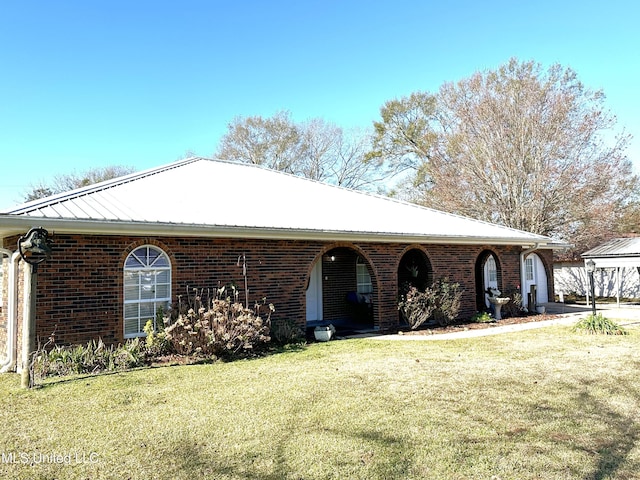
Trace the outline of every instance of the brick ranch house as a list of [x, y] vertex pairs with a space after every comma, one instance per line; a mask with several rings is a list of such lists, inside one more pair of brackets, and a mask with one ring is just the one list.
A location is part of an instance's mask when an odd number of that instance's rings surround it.
[[548, 296], [553, 296], [552, 249], [558, 247], [550, 238], [433, 210], [385, 197], [345, 189], [254, 166], [199, 158], [192, 158], [23, 204], [0, 214], [0, 249], [2, 261], [0, 297], [0, 355], [5, 371], [15, 368], [22, 322], [29, 306], [24, 300], [25, 268], [15, 245], [31, 227], [45, 227], [53, 241], [52, 257], [39, 266], [35, 311], [37, 337], [46, 338], [55, 331], [58, 343], [79, 343], [100, 337], [108, 344], [143, 335], [143, 327], [159, 307], [168, 305], [192, 288], [214, 288], [234, 281], [244, 301], [244, 263], [251, 303], [264, 297], [277, 308], [272, 319], [290, 319], [302, 326], [346, 322], [365, 328], [386, 330], [398, 325], [397, 298], [403, 282], [425, 285], [441, 277], [459, 283], [464, 292], [460, 317], [468, 317], [486, 307], [484, 292], [490, 285], [509, 292], [534, 280], [533, 271], [543, 269], [540, 283]]

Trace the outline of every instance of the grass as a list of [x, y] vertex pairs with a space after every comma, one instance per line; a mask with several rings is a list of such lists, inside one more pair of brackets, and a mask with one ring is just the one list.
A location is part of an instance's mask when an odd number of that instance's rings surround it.
[[0, 375], [0, 420], [2, 424], [0, 478], [129, 479], [412, 479], [623, 479], [640, 478], [640, 331], [631, 329], [628, 336], [575, 335], [568, 327], [556, 327], [497, 336], [455, 341], [412, 341], [348, 340], [311, 345], [303, 351], [287, 352], [261, 359], [225, 363], [145, 369], [107, 375], [50, 380], [37, 390], [22, 391], [16, 375]]

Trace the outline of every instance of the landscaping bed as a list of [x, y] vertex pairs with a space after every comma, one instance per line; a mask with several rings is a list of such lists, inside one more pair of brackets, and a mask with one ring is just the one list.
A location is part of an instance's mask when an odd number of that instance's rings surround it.
[[491, 322], [480, 322], [466, 321], [449, 325], [443, 326], [434, 323], [426, 324], [415, 330], [405, 329], [399, 329], [398, 332], [407, 335], [431, 335], [473, 330], [493, 328], [499, 326], [520, 324], [550, 320], [559, 318], [559, 315], [547, 314], [530, 314], [532, 315], [515, 316]]

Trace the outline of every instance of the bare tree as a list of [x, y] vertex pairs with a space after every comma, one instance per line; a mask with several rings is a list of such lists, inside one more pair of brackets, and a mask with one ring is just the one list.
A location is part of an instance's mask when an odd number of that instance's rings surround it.
[[260, 116], [235, 118], [228, 126], [228, 131], [222, 139], [215, 156], [221, 159], [261, 165], [310, 179], [356, 189], [372, 189], [380, 186], [381, 178], [377, 164], [364, 161], [370, 142], [368, 134], [358, 131], [345, 132], [342, 128], [318, 118], [300, 123], [293, 122], [288, 112], [281, 112], [272, 117], [266, 119]]
[[[614, 138], [611, 133], [617, 121], [604, 107], [604, 94], [584, 87], [572, 70], [555, 65], [544, 72], [539, 64], [512, 60], [495, 71], [477, 73], [455, 84], [447, 83], [437, 92], [435, 110], [419, 122], [416, 140], [406, 138], [407, 127], [398, 135], [391, 133], [385, 143], [403, 145], [412, 156], [414, 199], [428, 206], [502, 224], [511, 227], [582, 243], [583, 239], [593, 238], [594, 231], [615, 230], [615, 223], [638, 194], [638, 180], [632, 171], [631, 163], [624, 154], [630, 138], [623, 133]], [[417, 110], [428, 96], [422, 94], [405, 100], [407, 109]], [[388, 128], [376, 127], [377, 132], [394, 132]]]
[[24, 195], [24, 201], [31, 201], [55, 194], [95, 184], [103, 181], [133, 173], [135, 170], [133, 167], [118, 165], [94, 168], [81, 172], [74, 172], [66, 174], [61, 174], [54, 176], [50, 182], [41, 181], [35, 184], [31, 184], [29, 189]]

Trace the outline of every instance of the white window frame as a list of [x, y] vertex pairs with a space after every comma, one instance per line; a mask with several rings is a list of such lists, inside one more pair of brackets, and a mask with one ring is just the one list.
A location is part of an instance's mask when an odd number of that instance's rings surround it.
[[124, 338], [132, 338], [145, 336], [143, 329], [148, 320], [153, 320], [155, 329], [156, 315], [160, 307], [167, 309], [171, 299], [171, 263], [167, 254], [161, 249], [153, 245], [142, 245], [134, 249], [126, 258], [123, 269], [123, 326]]
[[369, 273], [367, 265], [359, 255], [356, 260], [356, 271], [357, 289], [357, 293], [364, 294], [371, 294], [373, 291], [371, 277]]
[[525, 280], [528, 281], [534, 281], [534, 259], [531, 255], [525, 259]]

